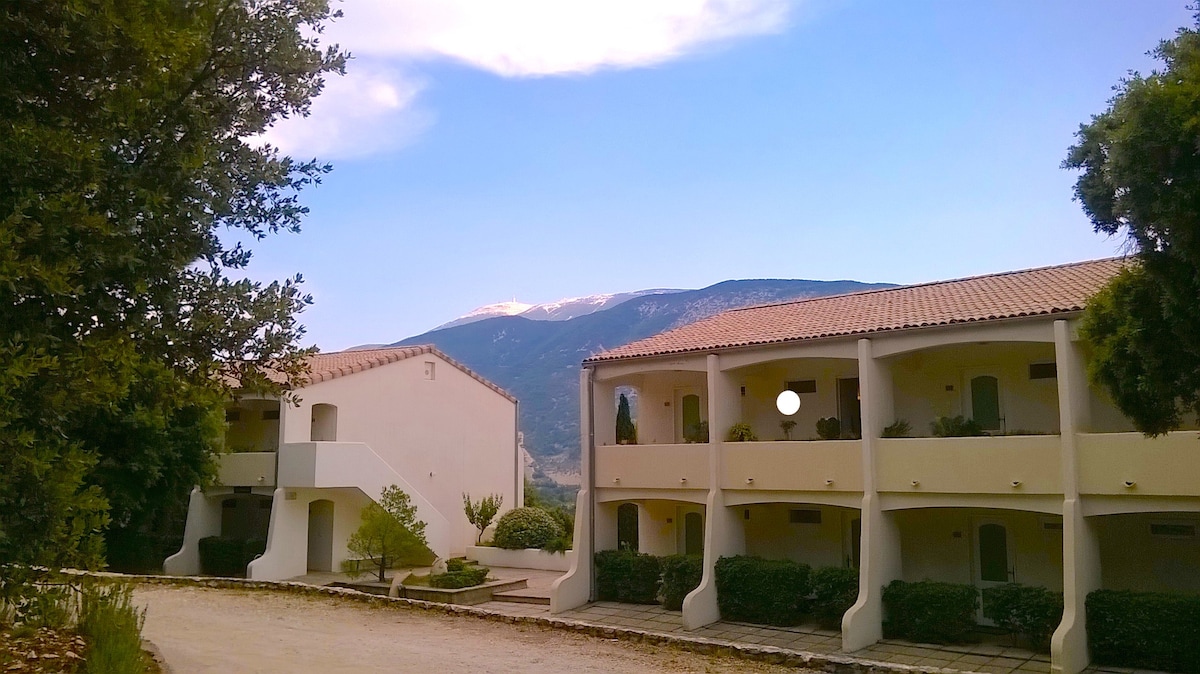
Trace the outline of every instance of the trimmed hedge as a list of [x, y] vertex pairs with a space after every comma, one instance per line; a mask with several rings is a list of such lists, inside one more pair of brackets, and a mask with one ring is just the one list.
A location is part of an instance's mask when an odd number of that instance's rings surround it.
[[202, 538], [199, 542], [199, 552], [202, 574], [225, 577], [245, 577], [246, 566], [265, 551], [266, 539], [247, 539], [218, 536]]
[[[478, 585], [486, 581], [490, 568], [484, 567], [467, 565], [457, 559], [447, 560], [448, 572], [444, 574], [430, 575], [429, 580], [430, 586], [435, 588], [456, 589]], [[450, 562], [459, 562], [452, 566]]]
[[543, 509], [532, 507], [514, 508], [505, 513], [497, 523], [493, 538], [494, 546], [506, 549], [543, 548], [554, 540], [564, 535], [554, 517]]
[[1063, 595], [1041, 587], [1024, 586], [1018, 583], [1007, 584], [985, 588], [982, 592], [982, 614], [1015, 637], [1022, 634], [1036, 651], [1048, 648], [1050, 635], [1061, 621], [1064, 607]]
[[676, 611], [681, 610], [686, 595], [699, 586], [702, 578], [703, 568], [703, 557], [699, 555], [672, 555], [661, 558], [662, 582], [662, 604], [666, 609]]
[[808, 607], [808, 597], [811, 592], [811, 567], [789, 560], [771, 560], [749, 556], [721, 557], [715, 566], [719, 608], [722, 619], [728, 620], [782, 626], [801, 624]]
[[660, 559], [652, 555], [622, 550], [606, 550], [595, 553], [597, 600], [644, 604], [657, 604], [662, 571]]
[[895, 580], [885, 587], [882, 597], [887, 617], [884, 623], [885, 636], [903, 638], [912, 641], [930, 643], [960, 643], [966, 640], [967, 635], [975, 626], [975, 613], [979, 606], [978, 592], [974, 586], [930, 581], [910, 582]]
[[1099, 665], [1180, 672], [1191, 674], [1200, 673], [1200, 596], [1111, 590], [1098, 590], [1089, 594], [1086, 601], [1088, 643], [1094, 663]]
[[814, 570], [811, 577], [813, 597], [811, 606], [813, 615], [825, 629], [840, 629], [841, 621], [844, 615], [857, 601], [859, 590], [859, 578], [857, 569], [837, 567], [824, 567]]

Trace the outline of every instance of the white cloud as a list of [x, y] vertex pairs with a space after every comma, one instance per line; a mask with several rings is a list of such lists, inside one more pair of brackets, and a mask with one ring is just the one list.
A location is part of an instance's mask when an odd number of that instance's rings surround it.
[[414, 105], [424, 83], [410, 74], [423, 61], [449, 59], [508, 78], [584, 74], [599, 70], [645, 67], [675, 59], [704, 47], [742, 37], [772, 33], [785, 28], [793, 0], [347, 0], [339, 6], [345, 15], [327, 28], [325, 37], [353, 54], [345, 77], [331, 77], [308, 118], [285, 120], [267, 133], [264, 139], [293, 154], [337, 158], [393, 150], [410, 141], [431, 123], [432, 116]]
[[344, 76], [327, 77], [322, 94], [314, 100], [309, 117], [282, 120], [256, 140], [260, 143], [269, 143], [281, 149], [284, 153], [299, 157], [316, 156], [323, 159], [354, 157], [397, 149], [413, 139], [431, 123], [432, 116], [415, 106], [416, 99], [424, 85], [420, 79], [385, 66], [380, 66], [367, 61], [355, 61]]
[[700, 46], [739, 37], [775, 32], [784, 27], [792, 4], [786, 0], [351, 0], [342, 5], [345, 16], [330, 28], [329, 35], [352, 51], [367, 55], [417, 59], [446, 57], [504, 76], [532, 76], [590, 72], [603, 68], [626, 68], [653, 65], [681, 56]]

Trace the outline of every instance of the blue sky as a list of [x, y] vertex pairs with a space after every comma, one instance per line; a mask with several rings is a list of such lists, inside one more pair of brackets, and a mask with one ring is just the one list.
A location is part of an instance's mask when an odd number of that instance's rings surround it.
[[302, 316], [311, 340], [326, 351], [411, 337], [482, 305], [513, 299], [534, 303], [574, 296], [655, 287], [695, 288], [734, 278], [811, 278], [912, 283], [1109, 256], [1121, 252], [1121, 241], [1095, 235], [1070, 193], [1075, 176], [1059, 167], [1078, 125], [1103, 110], [1115, 84], [1128, 70], [1154, 67], [1146, 51], [1192, 19], [1184, 3], [1163, 0], [1075, 1], [658, 0], [572, 0], [346, 0], [330, 35], [355, 55], [347, 78], [331, 83], [308, 119], [283, 124], [267, 138], [297, 157], [318, 156], [335, 164], [324, 184], [303, 194], [312, 211], [302, 232], [257, 243], [251, 274], [262, 279], [302, 273], [317, 303]]

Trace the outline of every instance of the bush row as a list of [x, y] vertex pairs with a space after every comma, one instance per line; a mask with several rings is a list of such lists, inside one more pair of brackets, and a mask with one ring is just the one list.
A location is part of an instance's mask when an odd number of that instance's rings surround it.
[[780, 626], [796, 625], [804, 621], [807, 616], [812, 616], [825, 626], [838, 627], [843, 614], [858, 600], [858, 570], [835, 567], [821, 568], [814, 572], [809, 565], [787, 560], [771, 560], [749, 556], [722, 557], [715, 566], [719, 609], [723, 619]]
[[649, 604], [658, 603], [658, 597], [662, 579], [662, 562], [659, 557], [627, 550], [606, 550], [595, 553], [597, 598], [602, 601], [617, 601], [626, 603]]
[[1003, 585], [985, 588], [982, 592], [982, 614], [1015, 637], [1023, 636], [1033, 650], [1045, 650], [1049, 645], [1049, 638], [1061, 620], [1064, 606], [1062, 593], [1057, 593], [1041, 587], [1026, 586], [1016, 583], [1008, 583]]
[[223, 577], [241, 577], [245, 575], [247, 565], [265, 552], [266, 540], [260, 538], [248, 539], [219, 536], [203, 537], [199, 542], [199, 552], [202, 574]]
[[883, 627], [885, 636], [902, 638], [917, 642], [934, 643], [958, 643], [966, 640], [966, 636], [975, 626], [975, 613], [979, 606], [979, 595], [975, 586], [931, 581], [909, 582], [895, 580], [885, 587], [882, 597], [886, 613]]
[[1109, 590], [1098, 590], [1087, 595], [1086, 604], [1088, 641], [1094, 663], [1099, 665], [1179, 672], [1195, 674], [1200, 672], [1200, 596]]

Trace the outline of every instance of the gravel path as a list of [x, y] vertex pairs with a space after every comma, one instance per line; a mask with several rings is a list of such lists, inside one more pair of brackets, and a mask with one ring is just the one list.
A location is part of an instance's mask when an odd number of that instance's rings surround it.
[[696, 672], [750, 672], [774, 674], [805, 672], [800, 670], [730, 658], [698, 655], [673, 648], [602, 639], [570, 632], [399, 608], [375, 608], [331, 597], [309, 597], [269, 592], [151, 586], [142, 586], [135, 593], [136, 604], [147, 608], [144, 636], [156, 644], [175, 674], [202, 672], [395, 672], [537, 674], [568, 672], [575, 674], [627, 672], [633, 674]]

